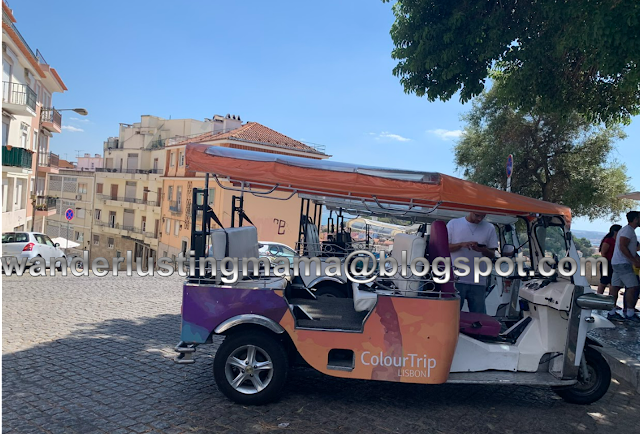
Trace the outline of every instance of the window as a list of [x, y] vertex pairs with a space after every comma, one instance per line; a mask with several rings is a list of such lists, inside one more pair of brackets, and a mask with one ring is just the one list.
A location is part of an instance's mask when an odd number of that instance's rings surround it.
[[112, 211], [110, 211], [109, 214], [109, 221], [108, 223], [109, 227], [114, 228], [115, 228], [116, 212]]
[[177, 236], [179, 235], [179, 222], [177, 219], [174, 223], [174, 235]]
[[181, 246], [181, 251], [184, 257], [185, 255], [186, 257], [187, 247], [187, 241], [182, 241]]
[[85, 183], [79, 183], [78, 186], [78, 193], [81, 194], [87, 194], [87, 184]]
[[7, 119], [6, 121], [4, 117], [3, 116], [2, 133], [2, 146], [7, 146], [8, 142], [9, 132], [10, 121]]
[[84, 234], [83, 232], [75, 231], [75, 241], [79, 242], [83, 242]]
[[175, 154], [176, 153], [172, 152], [170, 154], [170, 167], [176, 166], [175, 165]]
[[173, 197], [173, 186], [169, 186], [168, 189], [168, 201], [172, 201]]
[[100, 220], [101, 218], [101, 210], [99, 209], [95, 209], [94, 212], [94, 219], [96, 220]]
[[93, 244], [97, 246], [99, 246], [99, 239], [100, 239], [99, 235], [93, 235]]
[[210, 188], [208, 194], [208, 204], [212, 206], [213, 204], [214, 206], [215, 192], [215, 188]]
[[97, 183], [96, 186], [96, 193], [101, 194], [103, 193], [103, 184], [101, 183]]
[[177, 189], [176, 198], [177, 206], [178, 210], [181, 210], [182, 189], [182, 186], [178, 186]]
[[184, 166], [184, 153], [185, 152], [181, 151], [179, 153], [179, 166]]
[[84, 219], [85, 217], [85, 209], [83, 208], [77, 208], [76, 211], [76, 217], [79, 219]]
[[108, 247], [109, 249], [113, 249], [114, 247], [114, 238], [109, 237], [108, 240]]
[[168, 234], [170, 233], [171, 221], [170, 219], [166, 219], [166, 222], [165, 233]]
[[32, 141], [32, 150], [35, 152], [37, 150], [38, 136], [38, 132], [34, 130], [33, 132]]

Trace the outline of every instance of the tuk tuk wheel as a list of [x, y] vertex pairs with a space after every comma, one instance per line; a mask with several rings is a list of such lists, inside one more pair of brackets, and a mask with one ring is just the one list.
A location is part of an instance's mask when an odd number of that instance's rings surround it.
[[569, 387], [556, 387], [552, 389], [566, 401], [575, 404], [590, 404], [597, 401], [605, 395], [610, 385], [611, 379], [611, 373], [609, 365], [600, 352], [588, 346], [583, 353], [587, 364], [588, 378], [585, 379], [582, 373], [582, 369], [579, 370], [578, 381], [579, 382]]
[[238, 403], [246, 405], [259, 405], [274, 401], [279, 397], [281, 391], [285, 384], [289, 366], [287, 355], [283, 344], [267, 332], [257, 331], [253, 329], [228, 335], [220, 346], [215, 355], [213, 368], [215, 381], [220, 391], [228, 398]]

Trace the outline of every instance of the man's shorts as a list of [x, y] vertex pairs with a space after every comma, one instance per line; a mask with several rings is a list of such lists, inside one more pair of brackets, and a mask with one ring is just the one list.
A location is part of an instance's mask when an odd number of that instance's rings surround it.
[[640, 286], [640, 281], [638, 277], [634, 272], [632, 264], [613, 264], [612, 286], [616, 287], [620, 287], [631, 288]]

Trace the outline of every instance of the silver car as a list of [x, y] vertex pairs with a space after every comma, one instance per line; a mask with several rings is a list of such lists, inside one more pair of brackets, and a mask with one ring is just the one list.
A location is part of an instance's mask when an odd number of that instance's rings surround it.
[[[7, 232], [2, 234], [2, 257], [8, 260], [15, 257], [19, 264], [22, 258], [27, 258], [27, 265], [32, 265], [35, 258], [40, 257], [44, 259], [47, 268], [51, 268], [51, 260], [57, 258], [65, 258], [65, 254], [59, 248], [59, 244], [55, 243], [45, 234], [34, 232]], [[59, 264], [56, 268], [60, 271], [62, 268]]]

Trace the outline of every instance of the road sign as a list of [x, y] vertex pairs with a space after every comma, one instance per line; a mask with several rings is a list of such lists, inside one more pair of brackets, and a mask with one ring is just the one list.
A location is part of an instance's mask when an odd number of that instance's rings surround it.
[[507, 159], [506, 170], [507, 176], [509, 179], [512, 175], [513, 167], [513, 155], [510, 154]]
[[65, 213], [65, 218], [69, 221], [73, 219], [74, 215], [74, 211], [70, 208], [68, 208]]

